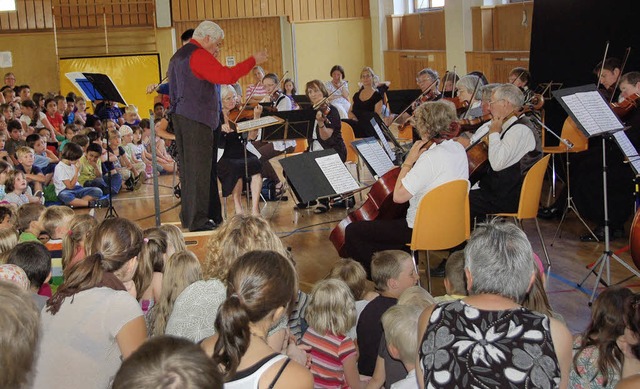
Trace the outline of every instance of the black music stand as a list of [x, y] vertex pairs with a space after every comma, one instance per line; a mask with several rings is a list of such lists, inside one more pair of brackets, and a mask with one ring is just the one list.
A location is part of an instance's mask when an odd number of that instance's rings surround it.
[[299, 110], [269, 112], [263, 111], [262, 116], [275, 116], [284, 120], [284, 123], [268, 126], [262, 128], [262, 141], [269, 141], [299, 139], [310, 139], [314, 124], [316, 115], [316, 110], [305, 109]]
[[[112, 101], [121, 103], [127, 106], [127, 104], [118, 89], [108, 75], [97, 73], [69, 73], [65, 75], [73, 82], [75, 86], [79, 88], [85, 97], [93, 103], [100, 100], [105, 101]], [[112, 182], [111, 169], [107, 173], [108, 199], [109, 205], [105, 215], [105, 219], [110, 218], [119, 217], [112, 203]], [[106, 134], [107, 148], [107, 156], [109, 159], [110, 148], [109, 146], [108, 133]]]
[[391, 113], [397, 113], [402, 112], [405, 108], [413, 103], [423, 92], [419, 89], [406, 89], [404, 90], [390, 90], [386, 92], [389, 106]]

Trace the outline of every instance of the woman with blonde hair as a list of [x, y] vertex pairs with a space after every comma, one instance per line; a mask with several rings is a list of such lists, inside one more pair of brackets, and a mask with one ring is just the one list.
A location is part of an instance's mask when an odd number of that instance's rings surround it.
[[361, 72], [360, 79], [362, 86], [360, 90], [354, 94], [353, 101], [347, 114], [349, 118], [344, 120], [353, 127], [354, 133], [357, 138], [376, 136], [375, 131], [370, 123], [370, 119], [376, 117], [380, 118], [382, 116], [383, 102], [383, 95], [377, 90], [377, 82], [378, 78], [370, 67], [364, 67]]
[[229, 219], [213, 232], [208, 241], [203, 280], [195, 282], [186, 288], [176, 299], [173, 310], [168, 320], [165, 333], [169, 335], [181, 336], [196, 342], [215, 334], [214, 321], [219, 307], [225, 299], [227, 278], [229, 269], [240, 255], [253, 250], [271, 250], [288, 257], [288, 251], [266, 221], [260, 217], [247, 215], [236, 215]]
[[197, 281], [202, 280], [202, 269], [200, 263], [195, 255], [191, 251], [185, 250], [176, 253], [170, 257], [166, 264], [162, 281], [162, 287], [160, 296], [150, 312], [149, 333], [153, 336], [163, 335], [166, 327], [167, 321], [172, 312], [175, 301], [185, 288]]

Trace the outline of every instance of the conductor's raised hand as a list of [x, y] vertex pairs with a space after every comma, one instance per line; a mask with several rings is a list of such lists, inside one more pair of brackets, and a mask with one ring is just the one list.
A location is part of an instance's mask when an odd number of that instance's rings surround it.
[[265, 48], [263, 50], [256, 52], [253, 56], [256, 62], [256, 65], [262, 64], [268, 60], [268, 54]]

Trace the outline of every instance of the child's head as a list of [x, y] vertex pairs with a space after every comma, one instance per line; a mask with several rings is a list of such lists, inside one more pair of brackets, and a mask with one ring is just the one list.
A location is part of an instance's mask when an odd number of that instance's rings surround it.
[[397, 303], [399, 305], [407, 305], [419, 307], [424, 310], [424, 309], [437, 303], [431, 294], [419, 285], [414, 285], [405, 290], [400, 296]]
[[93, 143], [102, 144], [101, 133], [97, 131], [90, 131], [85, 135], [88, 137], [89, 143]]
[[7, 130], [9, 133], [10, 138], [16, 141], [20, 140], [22, 136], [23, 132], [23, 130], [21, 122], [15, 119], [11, 119], [7, 124]]
[[[30, 203], [22, 205], [18, 210], [17, 213], [17, 227], [20, 232], [24, 232], [28, 229], [33, 231], [36, 236], [40, 233], [38, 222], [39, 218], [45, 209], [44, 205], [37, 203]], [[34, 231], [37, 230], [37, 233]]]
[[418, 322], [422, 309], [417, 307], [405, 305], [395, 305], [388, 309], [382, 316], [382, 324], [389, 353], [393, 358], [398, 359], [406, 365], [413, 365], [416, 361], [418, 346], [417, 335]]
[[[22, 166], [29, 167], [33, 166], [35, 156], [35, 152], [33, 148], [26, 146], [20, 146], [16, 151], [16, 155], [19, 162]], [[37, 137], [40, 135], [35, 134], [31, 134]]]
[[112, 388], [117, 389], [137, 388], [142, 389], [154, 389], [160, 386], [165, 387], [200, 389], [223, 389], [223, 381], [217, 365], [201, 348], [188, 340], [169, 336], [161, 336], [153, 338], [146, 342], [124, 361], [114, 378]]
[[115, 121], [111, 119], [107, 119], [106, 122], [106, 128], [109, 133], [111, 133], [111, 131], [117, 130], [117, 126]]
[[0, 230], [0, 263], [6, 263], [6, 259], [9, 253], [18, 243], [18, 235], [16, 230], [12, 228], [5, 228]]
[[162, 273], [164, 269], [165, 257], [167, 250], [167, 237], [165, 233], [158, 228], [150, 228], [143, 232], [144, 236], [142, 248], [138, 257], [138, 268], [135, 276], [133, 280], [136, 286], [137, 295], [141, 297], [150, 285], [154, 272]]
[[138, 115], [138, 108], [134, 105], [131, 104], [126, 107], [125, 106], [125, 111], [124, 113], [130, 118], [135, 118], [136, 115]]
[[86, 135], [80, 134], [76, 134], [78, 135], [74, 135], [69, 143], [74, 143], [79, 145], [83, 149], [85, 149], [90, 142], [88, 136]]
[[45, 109], [48, 116], [53, 116], [58, 110], [57, 104], [55, 100], [52, 98], [48, 98], [46, 99], [45, 100]]
[[384, 295], [397, 298], [408, 288], [416, 284], [418, 280], [418, 276], [415, 271], [415, 267], [411, 255], [406, 252], [398, 250], [386, 250], [374, 254], [372, 259], [371, 268], [371, 275], [377, 291]]
[[84, 257], [85, 249], [85, 244], [89, 236], [98, 225], [98, 221], [92, 216], [87, 214], [73, 216], [69, 224], [69, 232], [63, 237], [62, 248], [62, 267], [64, 272], [66, 273], [68, 268], [73, 264], [74, 259], [82, 259], [78, 257]]
[[465, 264], [464, 253], [462, 249], [451, 254], [448, 258], [446, 263], [444, 284], [447, 295], [456, 295], [467, 296], [467, 288], [464, 268]]
[[42, 231], [49, 235], [51, 239], [62, 239], [69, 231], [69, 224], [74, 216], [74, 212], [69, 206], [56, 206], [49, 206], [43, 213], [40, 218], [39, 221]]
[[121, 143], [121, 137], [119, 132], [115, 129], [111, 129], [108, 133], [109, 141], [109, 147], [113, 149], [117, 148]]
[[15, 193], [22, 194], [26, 191], [28, 184], [24, 172], [17, 170], [12, 170], [7, 174], [7, 178], [5, 184], [5, 189], [6, 193]]
[[44, 127], [36, 130], [35, 134], [40, 135], [45, 142], [45, 145], [49, 140], [49, 138], [51, 134], [50, 130]]
[[25, 272], [30, 282], [30, 286], [32, 290], [37, 291], [50, 278], [51, 272], [51, 255], [44, 245], [39, 242], [33, 241], [29, 242], [24, 242], [17, 245], [10, 251], [7, 259], [7, 263], [14, 264], [22, 268]]
[[1, 160], [0, 161], [0, 185], [4, 185], [5, 184], [8, 172], [9, 172], [13, 169], [12, 165], [11, 165], [5, 161]]
[[154, 305], [150, 329], [152, 335], [161, 335], [165, 333], [166, 325], [173, 308], [175, 301], [182, 291], [195, 282], [201, 280], [203, 276], [201, 265], [195, 254], [187, 250], [177, 252], [168, 259], [165, 266], [162, 282], [161, 295]]
[[125, 124], [120, 127], [118, 131], [119, 131], [120, 136], [122, 139], [122, 143], [125, 145], [132, 143], [133, 139], [133, 131], [131, 127]]
[[343, 335], [354, 325], [356, 320], [355, 301], [348, 286], [341, 280], [332, 278], [319, 281], [313, 288], [305, 313], [305, 318], [309, 325], [320, 334], [329, 333], [335, 335]]
[[16, 215], [11, 206], [4, 206], [0, 205], [0, 230], [4, 229], [8, 229], [17, 230], [16, 225]]
[[75, 109], [75, 95], [67, 95], [65, 99], [66, 105], [66, 112], [73, 112]]
[[61, 95], [58, 95], [54, 97], [54, 101], [55, 101], [58, 112], [62, 113], [63, 112], [66, 110], [67, 106], [66, 99], [65, 97]]
[[328, 275], [328, 278], [340, 279], [348, 286], [353, 296], [354, 300], [362, 300], [365, 294], [366, 282], [367, 276], [363, 266], [358, 262], [351, 259], [340, 259], [331, 269]]
[[165, 110], [164, 105], [160, 102], [154, 104], [154, 117], [156, 118], [160, 118], [164, 116]]
[[65, 137], [67, 140], [72, 141], [73, 137], [79, 133], [79, 127], [74, 124], [67, 124], [64, 131]]
[[40, 324], [39, 313], [30, 295], [9, 282], [0, 282], [0, 323], [0, 364], [3, 369], [0, 379], [0, 387], [7, 388], [16, 388], [27, 387], [34, 363], [37, 357], [37, 352]]
[[6, 133], [2, 132], [0, 132], [0, 151], [3, 150], [5, 150], [6, 142], [7, 138]]
[[83, 97], [79, 96], [78, 95], [75, 99], [75, 103], [76, 107], [79, 112], [84, 112], [84, 111], [86, 108], [86, 101]]
[[103, 149], [102, 148], [99, 144], [93, 143], [91, 143], [87, 146], [86, 151], [86, 157], [88, 161], [93, 163], [97, 163], [102, 154]]
[[70, 162], [73, 162], [78, 160], [82, 157], [83, 153], [81, 146], [73, 142], [69, 142], [64, 145], [61, 155], [61, 158]]
[[46, 142], [41, 135], [37, 134], [33, 133], [35, 134], [28, 135], [26, 139], [27, 147], [32, 148], [35, 154], [40, 154], [44, 151], [46, 150]]
[[167, 257], [170, 258], [173, 254], [187, 249], [185, 239], [183, 234], [179, 227], [175, 225], [171, 224], [164, 224], [159, 227], [159, 229], [166, 233], [167, 239]]
[[133, 133], [133, 143], [138, 144], [140, 144], [142, 140], [143, 132], [142, 128], [141, 128], [138, 126], [134, 126], [132, 127]]
[[9, 104], [5, 103], [1, 104], [0, 105], [0, 113], [4, 118], [7, 122], [12, 119], [13, 119], [13, 113]]

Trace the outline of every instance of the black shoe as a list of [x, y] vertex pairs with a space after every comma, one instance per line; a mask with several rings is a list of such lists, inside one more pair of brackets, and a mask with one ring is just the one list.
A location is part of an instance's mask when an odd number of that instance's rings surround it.
[[559, 218], [561, 217], [563, 213], [561, 209], [554, 206], [550, 207], [540, 209], [537, 215], [539, 219], [549, 220]]
[[205, 224], [200, 227], [193, 229], [189, 230], [192, 232], [205, 231], [210, 231], [214, 230], [219, 226], [212, 221], [207, 221]]
[[93, 200], [89, 201], [88, 207], [91, 208], [107, 208], [109, 205], [109, 200], [107, 199], [102, 199], [100, 200]]
[[307, 203], [301, 203], [303, 202], [296, 204], [295, 208], [296, 207], [298, 209], [305, 209], [309, 207], [317, 205], [318, 202], [315, 200], [313, 200]]
[[353, 196], [346, 199], [342, 199], [333, 203], [333, 207], [340, 208], [351, 208], [355, 206], [355, 199]]
[[316, 214], [319, 214], [326, 213], [329, 209], [327, 205], [323, 204], [319, 204], [314, 210], [315, 215]]
[[435, 268], [430, 270], [430, 272], [431, 276], [436, 277], [444, 277], [445, 275], [445, 271], [447, 260], [446, 258], [441, 261], [441, 263]]
[[[585, 242], [596, 242], [600, 241], [600, 242], [604, 241], [605, 237], [604, 228], [603, 226], [598, 226], [592, 231], [596, 236], [598, 240], [596, 240], [592, 234], [588, 233], [580, 236], [580, 241]], [[610, 227], [610, 241], [618, 240], [624, 237], [624, 229], [620, 227]]]
[[180, 184], [178, 184], [172, 189], [174, 189], [173, 192], [174, 196], [179, 199], [181, 198], [181, 189]]

